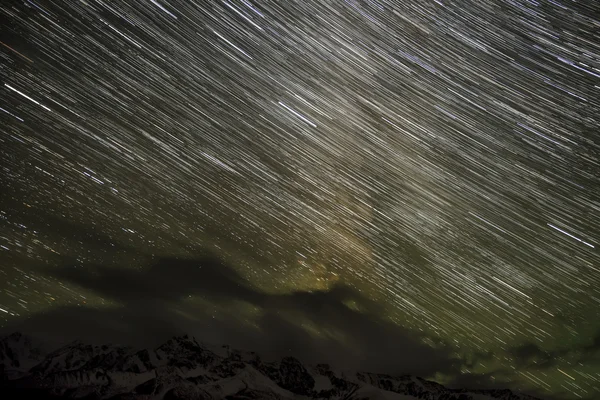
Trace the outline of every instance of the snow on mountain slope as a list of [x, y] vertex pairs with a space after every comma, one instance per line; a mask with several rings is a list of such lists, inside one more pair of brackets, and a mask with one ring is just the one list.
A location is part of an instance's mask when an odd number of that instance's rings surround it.
[[12, 393], [17, 397], [25, 397], [34, 394], [36, 398], [164, 400], [211, 399], [262, 399], [299, 400], [310, 399], [347, 400], [411, 400], [415, 399], [438, 400], [532, 400], [532, 397], [516, 394], [508, 390], [476, 391], [452, 390], [433, 382], [409, 375], [395, 376], [362, 372], [336, 371], [326, 364], [306, 366], [293, 357], [286, 357], [276, 362], [265, 362], [255, 353], [231, 349], [227, 346], [218, 347], [205, 345], [188, 336], [175, 337], [155, 349], [135, 350], [127, 347], [111, 346], [92, 346], [77, 342], [62, 347], [44, 356], [31, 344], [31, 340], [24, 335], [14, 334], [0, 340], [0, 392]]
[[98, 368], [109, 369], [115, 366], [130, 349], [125, 347], [97, 346], [87, 345], [80, 342], [75, 342], [58, 349], [47, 355], [43, 361], [32, 369], [32, 372], [42, 372], [46, 374], [57, 372], [77, 371], [83, 369], [91, 369]]
[[27, 372], [31, 368], [43, 360], [43, 356], [42, 351], [33, 347], [32, 342], [30, 338], [20, 333], [16, 332], [0, 340], [0, 372], [12, 379], [19, 377]]

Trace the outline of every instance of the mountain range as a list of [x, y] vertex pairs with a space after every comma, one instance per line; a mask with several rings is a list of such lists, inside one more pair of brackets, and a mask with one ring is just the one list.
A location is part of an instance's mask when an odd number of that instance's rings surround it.
[[286, 357], [277, 361], [265, 361], [256, 353], [232, 349], [228, 346], [213, 346], [202, 343], [189, 336], [174, 337], [155, 349], [145, 349], [108, 345], [91, 345], [76, 341], [47, 353], [34, 344], [32, 339], [22, 333], [14, 333], [0, 340], [0, 398], [65, 399], [114, 399], [131, 400], [154, 399], [160, 400], [219, 399], [241, 400], [246, 399], [284, 400], [293, 399], [354, 400], [364, 399], [383, 400], [539, 400], [533, 397], [504, 390], [478, 390], [450, 389], [434, 382], [410, 375], [395, 376], [364, 372], [339, 371], [326, 364], [304, 365], [295, 357]]

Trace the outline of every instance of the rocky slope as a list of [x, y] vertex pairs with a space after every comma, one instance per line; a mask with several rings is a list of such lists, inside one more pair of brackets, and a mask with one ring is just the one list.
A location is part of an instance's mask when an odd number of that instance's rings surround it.
[[357, 400], [361, 399], [410, 400], [415, 399], [438, 400], [532, 400], [532, 397], [513, 393], [509, 390], [495, 391], [473, 391], [448, 389], [441, 385], [413, 376], [393, 376], [370, 373], [352, 373], [335, 371], [327, 365], [306, 366], [293, 357], [286, 357], [277, 362], [264, 362], [256, 353], [231, 350], [226, 346], [216, 348], [201, 344], [189, 336], [175, 337], [155, 349], [135, 350], [131, 348], [114, 346], [93, 346], [78, 342], [73, 343], [46, 354], [34, 347], [29, 337], [16, 333], [0, 340], [0, 398], [75, 399], [153, 399], [176, 400], [201, 399], [322, 399]]

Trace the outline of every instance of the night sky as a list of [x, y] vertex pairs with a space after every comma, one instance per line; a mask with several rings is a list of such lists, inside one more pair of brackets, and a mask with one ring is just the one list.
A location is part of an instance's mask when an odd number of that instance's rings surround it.
[[24, 328], [47, 335], [150, 342], [184, 330], [211, 341], [340, 361], [343, 353], [366, 369], [402, 369], [451, 386], [502, 387], [559, 399], [600, 398], [600, 4], [594, 0], [395, 0], [313, 0], [291, 1], [226, 0], [52, 1], [2, 1], [0, 17], [0, 324], [6, 332]]

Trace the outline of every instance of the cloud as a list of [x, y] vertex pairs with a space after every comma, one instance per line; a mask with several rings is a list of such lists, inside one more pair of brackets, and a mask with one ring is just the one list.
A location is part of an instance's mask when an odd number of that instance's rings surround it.
[[600, 329], [594, 336], [592, 339], [592, 343], [584, 347], [584, 350], [589, 351], [596, 351], [600, 350]]
[[[511, 387], [514, 392], [515, 381], [508, 371], [502, 369], [490, 372], [482, 373], [458, 374], [450, 382], [446, 383], [445, 387], [457, 389], [468, 388], [472, 390], [499, 390], [504, 391]], [[562, 394], [552, 394], [544, 390], [529, 387], [525, 390], [516, 392], [532, 396], [535, 398], [547, 400], [561, 400], [566, 397]]]
[[543, 350], [538, 346], [530, 341], [519, 346], [511, 348], [508, 352], [515, 358], [516, 364], [519, 367], [526, 367], [545, 368], [554, 365], [554, 358], [559, 354]]
[[[407, 373], [426, 376], [439, 372], [454, 373], [460, 364], [446, 349], [434, 349], [424, 344], [420, 335], [379, 318], [377, 305], [355, 290], [346, 286], [337, 286], [327, 291], [266, 294], [253, 288], [232, 268], [215, 256], [209, 255], [195, 260], [171, 258], [165, 258], [142, 270], [108, 267], [88, 268], [64, 267], [53, 271], [54, 277], [83, 287], [102, 297], [120, 303], [121, 307], [102, 309], [78, 307], [64, 307], [36, 315], [9, 328], [49, 338], [76, 339], [97, 343], [107, 342], [153, 346], [176, 334], [191, 333], [200, 340], [253, 350], [271, 357], [294, 355], [306, 362], [327, 362], [355, 369], [396, 374]], [[236, 304], [247, 304], [261, 311], [252, 322], [256, 328], [250, 328], [242, 313], [236, 311]], [[185, 300], [190, 297], [201, 299], [207, 304], [231, 310], [215, 319], [207, 305], [203, 309]], [[351, 299], [360, 305], [360, 311], [349, 308], [344, 303]]]
[[516, 366], [521, 368], [544, 369], [558, 366], [558, 360], [567, 359], [575, 363], [583, 363], [587, 364], [592, 363], [600, 364], [600, 331], [593, 336], [591, 343], [587, 344], [585, 343], [577, 345], [573, 345], [568, 348], [558, 348], [550, 350], [543, 350], [537, 344], [530, 342], [508, 349], [508, 353], [515, 359]]
[[509, 386], [510, 384], [498, 376], [502, 376], [502, 371], [495, 371], [493, 372], [474, 374], [460, 374], [455, 376], [451, 381], [446, 384], [447, 387], [452, 388], [464, 388], [466, 387], [474, 389], [503, 389]]

